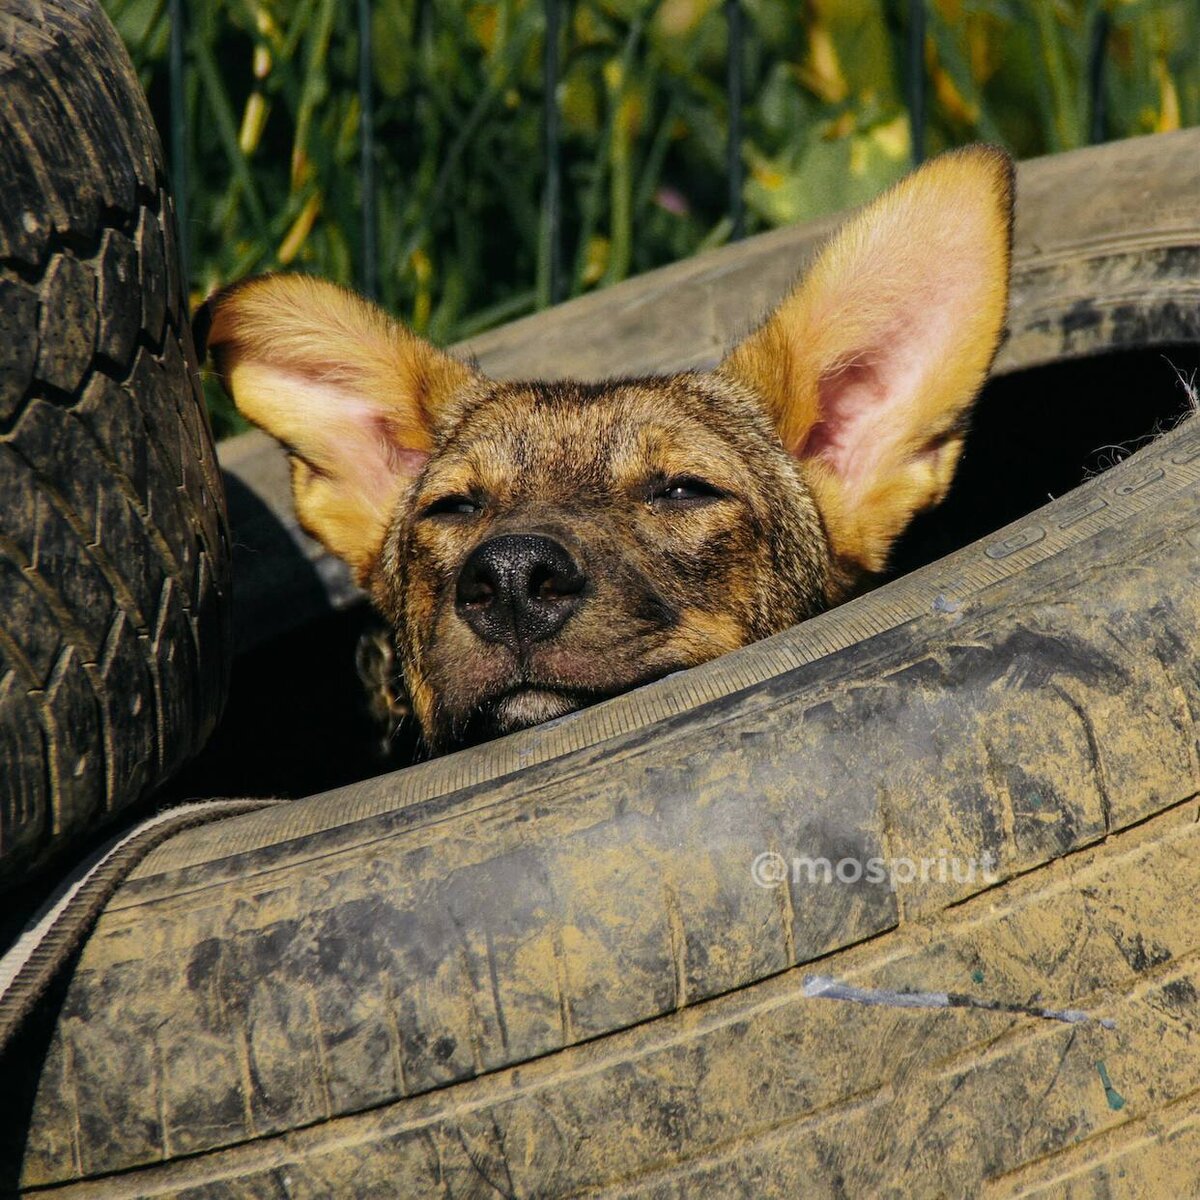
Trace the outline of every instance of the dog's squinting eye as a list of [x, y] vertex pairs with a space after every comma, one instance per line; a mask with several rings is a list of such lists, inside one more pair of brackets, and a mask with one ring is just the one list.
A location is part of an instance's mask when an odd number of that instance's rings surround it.
[[675, 476], [652, 484], [648, 496], [648, 502], [653, 505], [673, 508], [694, 506], [725, 498], [728, 494], [704, 480], [694, 476]]
[[442, 516], [474, 516], [483, 511], [483, 505], [471, 497], [463, 495], [449, 495], [435, 500], [424, 508], [419, 515], [423, 518]]

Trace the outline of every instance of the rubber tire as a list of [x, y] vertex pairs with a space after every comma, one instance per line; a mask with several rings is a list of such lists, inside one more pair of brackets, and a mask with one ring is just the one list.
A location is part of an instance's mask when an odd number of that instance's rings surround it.
[[[2, 1065], [0, 1185], [77, 1195], [832, 1195], [1108, 1193], [1189, 1194], [1200, 1149], [1195, 1029], [1200, 1027], [1197, 720], [1200, 713], [1200, 426], [1194, 420], [1103, 476], [990, 538], [789, 633], [562, 721], [393, 776], [180, 836], [151, 853], [109, 904], [71, 977], [45, 1005]], [[1195, 208], [1181, 199], [1041, 264], [1078, 286], [1080, 305], [1057, 327], [1062, 288], [1029, 284], [1015, 341], [1049, 357], [1195, 335]], [[750, 872], [763, 851], [845, 860], [995, 857], [999, 878], [757, 888]], [[809, 995], [809, 974], [877, 990], [874, 1007]], [[905, 990], [946, 996], [942, 1009], [906, 1007]], [[1064, 158], [1043, 175], [1093, 179]], [[1149, 139], [1116, 157], [1157, 159]], [[1086, 1020], [1055, 1020], [1037, 1009], [1079, 1010]], [[1051, 224], [1052, 187], [1031, 217]]]
[[6, 41], [0, 56], [0, 180], [0, 513], [0, 888], [18, 881], [150, 792], [201, 746], [221, 713], [229, 667], [229, 547], [221, 482], [199, 387], [161, 148], [135, 72], [113, 28], [97, 3], [8, 1], [2, 6]]
[[[1188, 1194], [1200, 1152], [1200, 1072], [1193, 1049], [1200, 1022], [1200, 766], [1200, 420], [1193, 419], [1120, 465], [994, 536], [782, 635], [563, 720], [361, 785], [182, 834], [151, 852], [107, 907], [72, 976], [6, 1067], [13, 1184], [93, 1197], [480, 1195], [765, 1196], [1032, 1194], [1070, 1180], [1093, 1189], [1145, 1177], [1153, 1194]], [[929, 879], [756, 887], [752, 864], [765, 852], [861, 862], [975, 859], [978, 873], [930, 868]], [[813, 972], [892, 995], [890, 1006], [838, 1002], [806, 994]], [[968, 994], [984, 1007], [905, 1008], [897, 992]], [[1027, 1005], [1085, 1012], [1077, 1024], [1028, 1014]]]

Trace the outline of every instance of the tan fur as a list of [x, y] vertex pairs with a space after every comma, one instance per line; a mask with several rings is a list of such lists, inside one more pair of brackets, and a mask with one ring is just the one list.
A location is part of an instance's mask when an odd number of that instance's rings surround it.
[[295, 505], [302, 525], [351, 566], [362, 583], [377, 557], [399, 495], [423, 465], [433, 447], [432, 425], [447, 400], [465, 387], [474, 375], [467, 367], [417, 337], [355, 294], [325, 281], [302, 275], [277, 275], [254, 279], [227, 292], [215, 311], [207, 342], [224, 382], [243, 414], [282, 442], [290, 452]]
[[891, 544], [915, 514], [941, 501], [950, 483], [963, 442], [963, 419], [994, 357], [1006, 315], [1012, 196], [1011, 164], [1006, 155], [989, 147], [976, 147], [935, 158], [847, 222], [831, 240], [799, 287], [778, 307], [767, 322], [729, 353], [719, 370], [748, 384], [766, 401], [788, 451], [802, 457], [810, 434], [822, 418], [822, 390], [846, 371], [860, 371], [868, 388], [875, 364], [920, 321], [931, 327], [930, 344], [919, 362], [901, 364], [908, 375], [891, 424], [874, 430], [873, 458], [850, 484], [819, 459], [809, 464], [808, 479], [819, 501], [836, 554], [861, 571], [882, 571]]
[[[1011, 163], [1000, 150], [976, 148], [935, 159], [846, 222], [793, 293], [712, 372], [602, 383], [496, 383], [416, 338], [373, 306], [338, 287], [300, 276], [273, 276], [236, 286], [211, 300], [211, 349], [240, 411], [280, 440], [291, 455], [296, 509], [304, 526], [348, 562], [387, 621], [405, 691], [428, 743], [436, 749], [518, 728], [688, 667], [795, 624], [841, 598], [885, 566], [891, 544], [916, 513], [943, 499], [961, 453], [967, 414], [1002, 335], [1006, 302], [1011, 208]], [[515, 537], [551, 542], [583, 582], [564, 623], [525, 641], [493, 637], [458, 590], [473, 554]], [[391, 720], [405, 705], [386, 654], [365, 658]], [[666, 502], [671, 480], [701, 484], [682, 502]], [[483, 604], [491, 606], [501, 585], [495, 576]]]
[[745, 641], [744, 626], [732, 614], [707, 612], [696, 607], [682, 611], [679, 630], [667, 643], [665, 650], [668, 657], [678, 661], [702, 661], [739, 648]]

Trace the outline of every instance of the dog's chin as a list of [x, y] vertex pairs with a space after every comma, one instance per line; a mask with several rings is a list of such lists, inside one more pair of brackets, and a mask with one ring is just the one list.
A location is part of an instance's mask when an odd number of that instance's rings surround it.
[[463, 717], [445, 713], [444, 723], [427, 738], [427, 745], [436, 754], [461, 749], [563, 717], [685, 668], [680, 665], [646, 672], [642, 677], [601, 687], [548, 685], [537, 682], [515, 681], [475, 700], [468, 714]]
[[603, 697], [587, 693], [525, 685], [512, 688], [498, 695], [479, 703], [464, 722], [456, 723], [437, 750], [443, 751], [464, 748], [565, 716], [598, 701]]
[[589, 701], [576, 694], [530, 686], [520, 688], [505, 694], [492, 704], [490, 717], [491, 723], [496, 735], [512, 732], [558, 718], [585, 706]]

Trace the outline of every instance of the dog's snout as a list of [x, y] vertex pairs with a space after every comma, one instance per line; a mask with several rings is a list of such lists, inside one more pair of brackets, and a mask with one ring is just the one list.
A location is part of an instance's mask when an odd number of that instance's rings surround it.
[[558, 542], [544, 535], [510, 534], [493, 537], [480, 544], [461, 567], [456, 586], [456, 609], [465, 621], [483, 640], [505, 644], [518, 653], [533, 643], [552, 638], [582, 602], [587, 578], [568, 550]]

